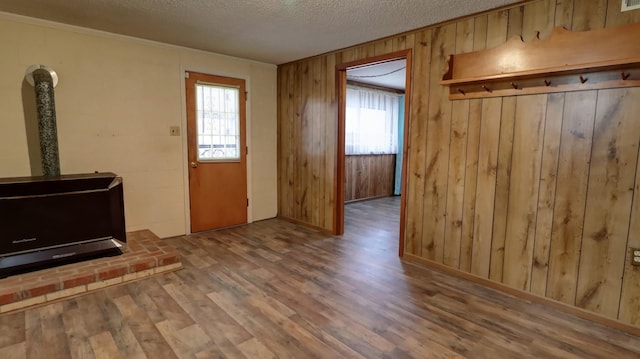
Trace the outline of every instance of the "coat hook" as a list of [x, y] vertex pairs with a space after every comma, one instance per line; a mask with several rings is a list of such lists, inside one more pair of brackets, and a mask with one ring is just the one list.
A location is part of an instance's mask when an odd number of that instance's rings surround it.
[[486, 86], [487, 85], [482, 85], [482, 88], [486, 91], [490, 93], [493, 91]]
[[466, 95], [465, 90], [464, 92], [461, 88], [457, 88], [457, 91], [463, 95], [463, 96]]
[[513, 82], [511, 82], [511, 87], [512, 85], [513, 89], [518, 89], [518, 85]]
[[544, 82], [547, 87], [551, 85], [551, 81], [545, 80], [544, 81]]
[[622, 80], [626, 80], [630, 77], [630, 73], [628, 73], [622, 72], [621, 75]]
[[587, 82], [588, 80], [588, 78], [584, 78], [581, 74], [580, 76], [580, 82], [583, 84]]

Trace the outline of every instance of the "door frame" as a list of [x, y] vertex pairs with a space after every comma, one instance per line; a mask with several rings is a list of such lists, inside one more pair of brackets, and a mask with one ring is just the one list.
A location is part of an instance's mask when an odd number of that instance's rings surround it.
[[189, 173], [188, 166], [189, 162], [188, 153], [187, 121], [186, 76], [186, 72], [196, 72], [215, 76], [235, 78], [244, 80], [247, 93], [245, 105], [246, 135], [246, 145], [249, 149], [246, 156], [247, 196], [249, 203], [247, 207], [247, 224], [253, 222], [252, 210], [253, 206], [252, 195], [252, 168], [251, 163], [252, 159], [251, 126], [251, 101], [250, 92], [251, 84], [249, 75], [221, 71], [207, 67], [191, 66], [180, 65], [179, 73], [181, 88], [181, 124], [182, 162], [181, 162], [183, 178], [184, 218], [184, 233], [187, 235], [191, 234], [191, 220], [189, 180]]
[[401, 194], [399, 236], [399, 256], [402, 257], [404, 253], [404, 236], [405, 232], [407, 173], [407, 166], [409, 157], [408, 150], [409, 146], [411, 94], [412, 62], [412, 49], [406, 49], [390, 53], [340, 64], [336, 65], [335, 71], [336, 75], [336, 93], [338, 106], [337, 129], [336, 168], [334, 182], [334, 196], [333, 235], [340, 235], [344, 234], [344, 209], [345, 187], [345, 133], [346, 99], [347, 70], [402, 59], [406, 59], [405, 96], [404, 121], [403, 160], [401, 174]]

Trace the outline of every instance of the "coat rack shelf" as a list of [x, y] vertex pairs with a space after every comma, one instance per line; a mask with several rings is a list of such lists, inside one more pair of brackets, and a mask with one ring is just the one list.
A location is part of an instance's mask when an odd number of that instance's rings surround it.
[[493, 49], [453, 55], [449, 55], [447, 71], [440, 84], [450, 87], [449, 99], [454, 100], [588, 90], [611, 88], [640, 86], [640, 23], [618, 27], [582, 32], [572, 32], [560, 27], [554, 29], [549, 37], [543, 40], [537, 39], [526, 43], [518, 36], [511, 38], [504, 44]]

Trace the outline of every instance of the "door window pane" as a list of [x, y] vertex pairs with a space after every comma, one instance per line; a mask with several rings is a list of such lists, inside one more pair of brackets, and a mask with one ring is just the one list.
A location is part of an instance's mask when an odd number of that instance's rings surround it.
[[198, 148], [198, 161], [219, 160], [233, 161], [240, 160], [240, 136], [239, 89], [235, 88], [208, 84], [196, 84], [196, 112]]

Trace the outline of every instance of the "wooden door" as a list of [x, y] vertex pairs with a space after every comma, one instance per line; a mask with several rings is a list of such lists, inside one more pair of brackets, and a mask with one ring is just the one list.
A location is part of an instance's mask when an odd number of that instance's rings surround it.
[[245, 80], [229, 78], [191, 72], [187, 72], [186, 85], [188, 153], [191, 231], [196, 232], [227, 227], [246, 223], [248, 202], [247, 195], [247, 181], [246, 158], [247, 153], [246, 138]]

